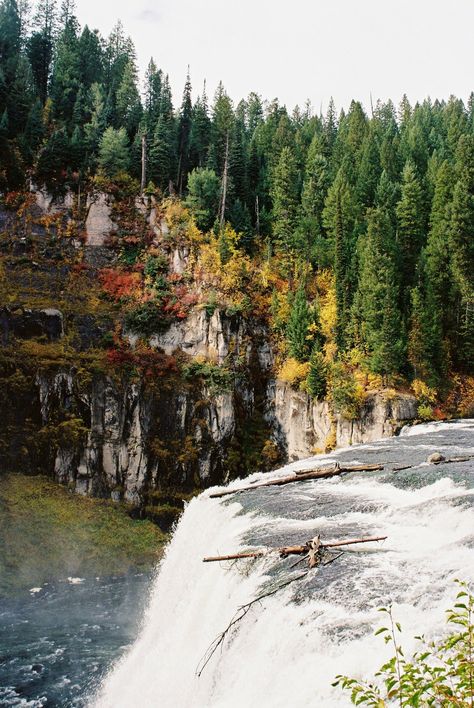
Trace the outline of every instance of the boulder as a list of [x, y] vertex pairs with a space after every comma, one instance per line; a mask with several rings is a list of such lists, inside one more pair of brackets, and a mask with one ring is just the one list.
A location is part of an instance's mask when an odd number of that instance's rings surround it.
[[437, 452], [436, 452], [432, 454], [427, 458], [427, 463], [430, 464], [438, 464], [445, 461], [447, 459], [441, 453]]
[[64, 334], [64, 320], [62, 312], [57, 309], [50, 308], [39, 310], [34, 310], [25, 308], [21, 308], [12, 311], [8, 308], [3, 308], [0, 313], [0, 328], [2, 335], [2, 344], [7, 344], [11, 335], [15, 336], [21, 339], [31, 339], [46, 336], [49, 341], [56, 341], [62, 338]]

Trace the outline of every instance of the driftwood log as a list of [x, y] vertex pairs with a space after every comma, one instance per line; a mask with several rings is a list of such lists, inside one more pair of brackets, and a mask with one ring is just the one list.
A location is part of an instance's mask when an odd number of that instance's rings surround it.
[[[437, 466], [443, 464], [447, 464], [462, 463], [467, 462], [474, 459], [474, 455], [470, 455], [468, 456], [464, 456], [449, 458], [445, 458], [440, 455], [440, 459], [431, 459], [429, 457], [427, 461], [430, 466]], [[421, 464], [415, 465], [397, 466], [393, 468], [393, 472], [399, 472], [407, 470], [412, 469], [418, 468], [426, 466], [426, 462]]]
[[339, 559], [343, 553], [339, 553], [325, 560], [326, 550], [351, 545], [385, 540], [388, 537], [375, 537], [359, 539], [352, 539], [327, 543], [323, 543], [319, 535], [304, 545], [298, 546], [290, 546], [246, 553], [242, 553], [216, 557], [204, 558], [204, 562], [213, 562], [239, 559], [244, 558], [256, 558], [265, 555], [270, 552], [278, 552], [284, 558], [290, 555], [298, 555], [303, 556], [289, 568], [291, 572], [297, 565], [308, 560], [308, 569], [301, 574], [294, 576], [279, 584], [270, 588], [265, 592], [247, 603], [239, 607], [227, 626], [210, 645], [201, 660], [195, 674], [200, 677], [213, 656], [223, 644], [227, 636], [233, 629], [249, 612], [256, 604], [260, 604], [263, 600], [276, 594], [290, 585], [306, 578], [311, 571], [319, 566], [327, 566]]
[[302, 470], [285, 477], [274, 479], [235, 489], [218, 492], [211, 494], [209, 498], [220, 498], [234, 494], [266, 487], [275, 486], [282, 486], [297, 482], [319, 479], [328, 478], [346, 473], [361, 471], [380, 471], [384, 470], [384, 464], [367, 464], [342, 467], [337, 462], [335, 465], [307, 471]]
[[288, 546], [270, 549], [263, 549], [251, 552], [238, 553], [221, 556], [209, 557], [202, 559], [205, 563], [226, 561], [250, 558], [255, 558], [262, 557], [270, 553], [278, 553], [281, 557], [286, 557], [290, 555], [303, 555], [310, 554], [311, 558], [311, 552], [317, 552], [329, 549], [352, 545], [383, 541], [387, 539], [387, 536], [381, 537], [373, 537], [358, 539], [352, 539], [327, 543], [322, 543], [319, 536], [313, 539], [304, 545]]

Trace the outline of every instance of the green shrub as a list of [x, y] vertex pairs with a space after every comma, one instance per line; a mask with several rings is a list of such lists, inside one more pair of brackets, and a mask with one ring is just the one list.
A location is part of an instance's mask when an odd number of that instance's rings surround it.
[[331, 373], [330, 396], [332, 402], [335, 410], [348, 420], [354, 420], [360, 415], [360, 409], [364, 399], [364, 390], [355, 380], [352, 372], [348, 370], [339, 362], [334, 364]]
[[434, 414], [433, 407], [429, 405], [425, 404], [418, 405], [418, 417], [423, 421], [429, 421], [433, 420]]
[[209, 296], [209, 297], [208, 301], [204, 304], [204, 308], [208, 316], [208, 317], [212, 317], [214, 313], [218, 307], [217, 298], [215, 291], [212, 291]]
[[126, 244], [121, 251], [119, 258], [120, 262], [129, 267], [134, 266], [141, 256], [142, 248], [139, 244]]
[[233, 376], [232, 372], [225, 368], [208, 361], [202, 361], [198, 359], [184, 365], [182, 369], [182, 374], [184, 378], [190, 381], [197, 379], [201, 379], [204, 384], [214, 393], [222, 392], [231, 388], [233, 381]]
[[168, 272], [168, 266], [169, 268], [168, 259], [163, 255], [158, 256], [153, 256], [148, 258], [145, 264], [144, 271], [145, 276], [147, 276], [155, 280], [158, 276]]
[[381, 708], [397, 705], [403, 708], [407, 706], [418, 708], [429, 706], [444, 708], [455, 706], [459, 708], [471, 708], [474, 704], [474, 596], [468, 589], [467, 585], [457, 581], [460, 587], [454, 607], [447, 611], [447, 623], [451, 628], [451, 632], [444, 638], [437, 642], [427, 642], [423, 636], [415, 638], [420, 641], [420, 650], [415, 653], [411, 660], [406, 658], [400, 643], [401, 626], [395, 622], [390, 608], [381, 608], [388, 618], [387, 626], [377, 630], [376, 635], [381, 635], [386, 643], [392, 643], [395, 655], [380, 668], [376, 675], [377, 683], [363, 682], [344, 676], [337, 676], [334, 685], [350, 691], [352, 704]]
[[170, 320], [168, 316], [162, 312], [156, 302], [149, 301], [140, 305], [127, 313], [124, 319], [124, 324], [126, 329], [135, 334], [145, 336], [150, 336], [158, 332], [165, 330], [170, 324]]

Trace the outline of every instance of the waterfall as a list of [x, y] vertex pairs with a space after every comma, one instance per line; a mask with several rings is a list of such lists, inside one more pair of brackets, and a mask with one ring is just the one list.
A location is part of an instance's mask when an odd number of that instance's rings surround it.
[[[207, 491], [188, 505], [157, 572], [140, 636], [130, 651], [112, 668], [93, 704], [98, 708], [190, 708], [267, 708], [351, 705], [347, 695], [330, 685], [339, 673], [361, 678], [373, 675], [391, 651], [373, 632], [380, 624], [379, 607], [392, 603], [394, 616], [403, 626], [404, 645], [409, 651], [415, 646], [414, 635], [437, 636], [444, 629], [444, 612], [455, 596], [454, 577], [474, 582], [474, 558], [473, 463], [431, 466], [422, 463], [433, 450], [447, 455], [474, 453], [474, 420], [447, 424], [433, 424], [414, 429], [400, 438], [340, 451], [328, 457], [346, 462], [384, 461], [387, 470], [382, 473], [364, 473], [248, 492], [223, 500], [212, 500]], [[304, 542], [318, 533], [326, 540], [381, 534], [389, 537], [385, 543], [353, 548], [331, 565], [320, 568], [258, 604], [232, 630], [198, 679], [196, 670], [209, 645], [225, 629], [238, 607], [302, 570], [290, 567], [295, 559], [282, 560], [272, 555], [250, 562], [203, 564], [201, 558], [246, 548]], [[279, 472], [312, 467], [328, 461], [327, 457], [291, 464]], [[391, 470], [399, 463], [422, 465], [400, 473]], [[250, 481], [262, 478], [255, 474]]]

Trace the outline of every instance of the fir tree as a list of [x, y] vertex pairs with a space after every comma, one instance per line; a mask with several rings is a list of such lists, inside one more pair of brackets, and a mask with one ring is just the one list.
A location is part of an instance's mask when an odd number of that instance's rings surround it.
[[178, 168], [176, 182], [179, 194], [182, 194], [186, 183], [190, 165], [190, 144], [193, 108], [192, 107], [192, 89], [188, 68], [188, 72], [184, 89], [181, 107], [178, 120], [177, 133], [178, 157]]
[[354, 314], [359, 323], [362, 344], [369, 357], [371, 370], [386, 377], [398, 372], [402, 364], [405, 345], [399, 305], [399, 288], [396, 276], [396, 268], [393, 247], [393, 236], [389, 217], [381, 208], [369, 211], [367, 235], [361, 250], [361, 263], [358, 289], [354, 304]]
[[308, 328], [312, 321], [311, 313], [307, 301], [304, 287], [300, 287], [294, 296], [286, 332], [290, 356], [301, 362], [306, 361], [310, 355], [311, 351], [311, 346], [308, 334]]
[[397, 239], [401, 256], [402, 287], [406, 311], [408, 309], [409, 295], [408, 289], [415, 283], [417, 259], [425, 243], [425, 226], [423, 198], [422, 189], [414, 165], [408, 161], [403, 171], [400, 200], [397, 205], [396, 212], [398, 222]]
[[327, 389], [328, 367], [323, 355], [320, 351], [314, 350], [310, 359], [310, 367], [307, 380], [307, 389], [309, 394], [314, 398], [318, 400], [324, 400], [327, 393]]
[[285, 147], [282, 151], [279, 161], [275, 168], [273, 176], [271, 194], [273, 202], [273, 236], [277, 249], [284, 252], [290, 252], [293, 242], [298, 210], [298, 173], [294, 157], [289, 147]]
[[190, 164], [192, 168], [199, 167], [205, 167], [208, 161], [211, 136], [211, 121], [209, 115], [205, 87], [202, 97], [198, 97], [193, 109], [192, 121], [190, 139]]
[[115, 177], [120, 173], [128, 170], [130, 163], [129, 141], [125, 128], [115, 129], [109, 126], [104, 133], [100, 142], [99, 163], [100, 168], [105, 175], [111, 178]]
[[147, 131], [150, 134], [153, 130], [159, 117], [161, 98], [161, 91], [163, 76], [162, 71], [158, 69], [152, 57], [148, 65], [145, 76], [145, 102], [144, 106]]
[[126, 128], [130, 140], [132, 141], [138, 129], [142, 114], [142, 108], [139, 94], [137, 86], [137, 72], [134, 62], [130, 59], [125, 66], [121, 81], [116, 94], [116, 113], [119, 124]]
[[218, 177], [214, 171], [204, 168], [197, 168], [190, 173], [188, 181], [188, 194], [186, 202], [194, 216], [197, 225], [201, 230], [206, 231], [210, 230], [217, 217], [219, 205], [220, 182]]

